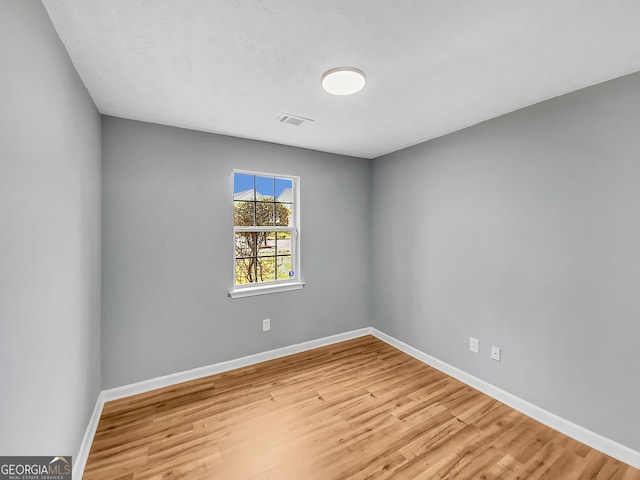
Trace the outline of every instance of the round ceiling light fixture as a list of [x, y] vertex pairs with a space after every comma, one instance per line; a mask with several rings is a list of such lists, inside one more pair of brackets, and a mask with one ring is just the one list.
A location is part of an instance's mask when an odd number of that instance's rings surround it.
[[366, 80], [364, 73], [359, 69], [351, 67], [338, 67], [330, 70], [324, 73], [321, 80], [322, 86], [325, 91], [334, 95], [349, 95], [357, 93], [365, 86]]

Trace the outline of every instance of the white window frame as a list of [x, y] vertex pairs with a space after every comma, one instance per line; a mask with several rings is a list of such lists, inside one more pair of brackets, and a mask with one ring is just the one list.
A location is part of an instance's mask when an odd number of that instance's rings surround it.
[[[233, 271], [232, 277], [233, 281], [232, 287], [227, 295], [232, 298], [239, 298], [301, 289], [306, 284], [302, 279], [300, 265], [300, 176], [295, 176], [255, 171], [234, 169], [230, 174], [231, 182], [232, 219], [233, 231], [231, 247], [232, 247]], [[233, 219], [233, 208], [235, 204], [234, 193], [234, 174], [239, 174], [286, 179], [292, 181], [293, 211], [292, 216], [294, 224], [292, 227], [272, 226], [235, 226]], [[235, 247], [236, 233], [241, 232], [291, 232], [291, 258], [294, 277], [284, 280], [277, 280], [248, 284], [236, 285], [236, 251]]]

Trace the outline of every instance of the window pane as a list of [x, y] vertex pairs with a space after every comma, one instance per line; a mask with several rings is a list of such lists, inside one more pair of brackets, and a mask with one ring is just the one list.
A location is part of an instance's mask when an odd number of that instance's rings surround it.
[[260, 282], [272, 281], [275, 280], [275, 257], [259, 257], [257, 260], [257, 281]]
[[254, 193], [254, 176], [252, 175], [234, 173], [234, 200], [252, 201], [255, 200]]
[[261, 232], [257, 234], [258, 236], [258, 256], [275, 256], [276, 254], [275, 250], [276, 242], [276, 232]]
[[255, 258], [249, 258], [245, 259], [240, 259], [236, 260], [236, 285], [251, 283], [256, 281], [255, 273], [255, 269], [256, 263]]
[[290, 179], [286, 179], [276, 178], [275, 183], [275, 187], [276, 191], [275, 193], [276, 201], [280, 202], [289, 203], [293, 203], [293, 181]]
[[293, 226], [293, 208], [292, 204], [275, 203], [276, 215], [276, 226]]
[[264, 177], [256, 176], [256, 200], [275, 201], [274, 190], [274, 177]]
[[240, 232], [235, 234], [235, 254], [236, 258], [249, 257], [253, 257], [257, 255], [257, 250], [259, 239], [259, 233], [255, 232]]
[[255, 202], [236, 201], [234, 204], [234, 226], [255, 226]]
[[[298, 240], [294, 230], [295, 224], [294, 211], [298, 212], [294, 194], [296, 186], [296, 179], [280, 178], [270, 174], [262, 175], [255, 173], [234, 173], [234, 203], [235, 255], [234, 260], [236, 285], [254, 286], [264, 282], [285, 282], [295, 278], [298, 272], [291, 271], [298, 262], [294, 256], [297, 250]], [[246, 229], [254, 231], [241, 231], [247, 227], [255, 227]]]
[[270, 203], [256, 202], [256, 226], [274, 226], [274, 215], [275, 203]]
[[279, 232], [277, 236], [277, 250], [276, 255], [291, 255], [291, 232]]
[[277, 256], [277, 279], [282, 280], [289, 279], [293, 277], [291, 256]]

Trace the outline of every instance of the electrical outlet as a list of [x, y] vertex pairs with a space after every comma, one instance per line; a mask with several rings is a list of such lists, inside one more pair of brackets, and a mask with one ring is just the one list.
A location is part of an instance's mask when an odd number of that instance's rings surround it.
[[267, 318], [262, 321], [263, 331], [264, 332], [269, 331], [270, 329], [270, 319]]
[[479, 352], [479, 341], [477, 338], [471, 337], [469, 339], [469, 350], [474, 353], [478, 354]]
[[491, 351], [491, 357], [492, 359], [497, 361], [500, 362], [501, 358], [501, 351], [500, 347], [494, 346], [492, 346]]

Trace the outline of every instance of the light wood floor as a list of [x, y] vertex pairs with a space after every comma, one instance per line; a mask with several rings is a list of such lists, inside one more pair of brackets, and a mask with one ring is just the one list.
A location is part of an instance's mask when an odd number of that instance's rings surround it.
[[259, 480], [370, 479], [538, 479], [568, 480], [577, 479], [640, 480], [640, 472], [549, 428], [378, 340], [368, 336], [105, 404], [84, 474], [84, 480], [185, 479]]

